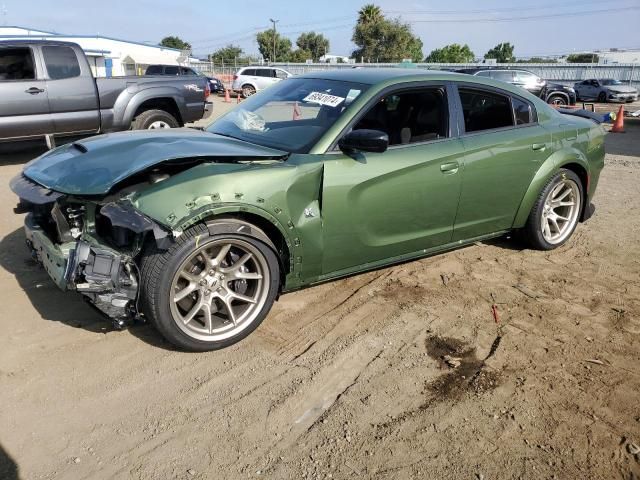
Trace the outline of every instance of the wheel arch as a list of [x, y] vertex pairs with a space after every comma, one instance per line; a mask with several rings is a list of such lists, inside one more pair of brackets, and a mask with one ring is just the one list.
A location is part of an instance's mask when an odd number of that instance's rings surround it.
[[555, 91], [552, 92], [547, 94], [545, 100], [548, 104], [552, 98], [556, 96], [561, 97], [566, 101], [568, 106], [570, 104], [570, 100], [569, 95], [563, 92]]
[[580, 178], [583, 189], [583, 194], [580, 217], [581, 221], [584, 218], [586, 201], [588, 201], [587, 197], [589, 178], [588, 163], [581, 153], [575, 149], [571, 149], [571, 152], [564, 152], [561, 158], [553, 155], [547, 159], [537, 171], [526, 192], [516, 214], [513, 224], [513, 228], [522, 228], [525, 224], [540, 192], [550, 178], [563, 168], [573, 171]]

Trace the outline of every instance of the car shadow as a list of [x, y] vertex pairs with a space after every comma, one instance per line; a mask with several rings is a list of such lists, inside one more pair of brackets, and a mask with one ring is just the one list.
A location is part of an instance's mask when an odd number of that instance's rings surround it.
[[[37, 310], [43, 321], [56, 321], [75, 328], [81, 328], [94, 333], [105, 333], [117, 331], [110, 319], [87, 302], [83, 300], [83, 296], [74, 292], [63, 292], [55, 286], [42, 266], [31, 257], [25, 243], [24, 231], [20, 228], [5, 236], [0, 242], [0, 266], [13, 275], [33, 306]], [[150, 345], [160, 348], [171, 350], [174, 348], [160, 336], [155, 329], [142, 322], [137, 322], [129, 327], [129, 332]]]
[[624, 124], [625, 134], [613, 133], [608, 133], [605, 138], [605, 152], [608, 154], [630, 156], [640, 157], [640, 117], [636, 118], [630, 117], [625, 117]]
[[5, 480], [20, 480], [19, 469], [17, 463], [13, 459], [4, 449], [0, 443], [0, 479]]
[[4, 144], [0, 143], [0, 166], [23, 164], [43, 154], [47, 149], [43, 142], [21, 142], [19, 143], [8, 143]]

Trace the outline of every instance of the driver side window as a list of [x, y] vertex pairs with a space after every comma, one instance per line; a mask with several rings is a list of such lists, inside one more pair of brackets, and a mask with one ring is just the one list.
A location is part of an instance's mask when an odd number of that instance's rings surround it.
[[423, 142], [448, 137], [448, 104], [444, 87], [432, 87], [399, 93], [390, 94], [381, 99], [358, 121], [352, 130], [365, 129], [378, 130], [386, 133], [389, 138], [389, 146], [402, 145]]

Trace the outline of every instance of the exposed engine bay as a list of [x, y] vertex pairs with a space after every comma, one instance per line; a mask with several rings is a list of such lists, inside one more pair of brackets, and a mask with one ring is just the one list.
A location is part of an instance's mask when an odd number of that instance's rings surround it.
[[[136, 259], [149, 233], [160, 248], [166, 248], [172, 241], [171, 234], [135, 209], [121, 194], [98, 199], [90, 198], [77, 198], [47, 189], [23, 176], [12, 179], [11, 188], [21, 197], [15, 213], [28, 213], [25, 223], [26, 242], [34, 259], [42, 264], [59, 288], [66, 290], [74, 290], [83, 295], [92, 305], [112, 319], [116, 327], [123, 327], [130, 322], [143, 317], [138, 304], [140, 273]], [[147, 184], [153, 184], [168, 178], [167, 174], [152, 171], [145, 174]], [[126, 193], [127, 188], [123, 188], [121, 193]]]

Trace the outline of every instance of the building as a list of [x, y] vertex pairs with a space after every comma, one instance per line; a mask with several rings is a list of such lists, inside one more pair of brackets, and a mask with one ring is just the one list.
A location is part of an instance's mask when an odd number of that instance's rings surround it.
[[613, 49], [599, 51], [595, 51], [599, 58], [598, 63], [603, 64], [635, 64], [640, 63], [640, 49], [621, 49], [611, 48]]
[[185, 57], [180, 50], [137, 42], [129, 41], [96, 35], [92, 36], [82, 35], [69, 35], [15, 26], [0, 26], [0, 40], [23, 39], [39, 39], [65, 41], [77, 43], [84, 50], [95, 76], [102, 77], [144, 74], [146, 67], [152, 64], [159, 64], [176, 65], [186, 63], [198, 63], [196, 59]]

